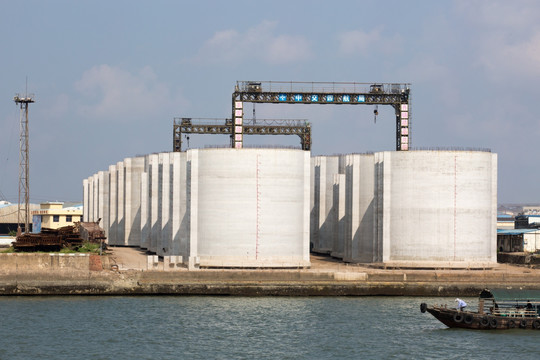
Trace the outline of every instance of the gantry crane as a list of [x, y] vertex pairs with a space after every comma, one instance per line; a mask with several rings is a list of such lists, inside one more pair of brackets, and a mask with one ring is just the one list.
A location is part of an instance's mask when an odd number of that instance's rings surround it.
[[243, 135], [248, 133], [246, 129], [247, 125], [244, 119], [244, 103], [305, 104], [368, 105], [390, 105], [395, 109], [396, 123], [396, 151], [408, 151], [411, 145], [410, 138], [410, 83], [379, 83], [375, 84], [348, 82], [305, 82], [237, 81], [232, 97], [232, 118], [234, 122], [231, 126], [232, 135], [230, 144], [234, 148], [243, 148]]
[[[300, 137], [301, 145], [302, 149], [309, 151], [311, 148], [311, 127], [307, 120], [269, 119], [251, 119], [243, 121], [242, 134], [253, 135], [296, 135]], [[175, 118], [173, 128], [173, 149], [176, 153], [182, 151], [182, 135], [193, 134], [220, 134], [232, 136], [234, 132], [233, 121], [229, 119], [203, 118]]]

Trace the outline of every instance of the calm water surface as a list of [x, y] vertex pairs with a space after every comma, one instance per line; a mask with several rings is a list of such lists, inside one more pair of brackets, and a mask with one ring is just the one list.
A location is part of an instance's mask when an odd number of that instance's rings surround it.
[[[268, 297], [254, 298], [232, 297], [0, 297], [1, 320], [0, 333], [0, 359], [269, 359], [508, 359], [540, 359], [540, 331], [511, 330], [495, 332], [448, 329], [428, 314], [421, 314], [419, 308], [420, 302], [453, 304], [453, 298], [365, 297], [309, 297], [304, 298]], [[475, 299], [465, 299], [470, 303], [475, 304]]]

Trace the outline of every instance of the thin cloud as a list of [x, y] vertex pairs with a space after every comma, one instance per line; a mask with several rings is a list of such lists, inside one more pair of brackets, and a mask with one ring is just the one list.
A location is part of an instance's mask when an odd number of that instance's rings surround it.
[[522, 1], [518, 4], [505, 1], [464, 1], [457, 3], [457, 12], [467, 22], [469, 27], [474, 30], [470, 32], [470, 40], [473, 46], [476, 64], [487, 72], [492, 80], [505, 82], [516, 78], [527, 78], [540, 75], [540, 25], [538, 21], [540, 14], [540, 3], [536, 1]]
[[441, 104], [453, 108], [460, 100], [461, 87], [457, 79], [453, 69], [442, 61], [444, 60], [426, 53], [420, 53], [411, 59], [399, 72], [407, 79], [414, 79], [413, 86], [413, 91], [416, 84], [423, 86], [431, 86], [439, 88], [436, 93]]
[[63, 94], [58, 94], [44, 110], [43, 113], [46, 117], [54, 121], [56, 121], [67, 114], [68, 114], [70, 105], [70, 99], [68, 95], [61, 93]]
[[352, 30], [354, 31], [345, 32], [338, 35], [339, 47], [339, 51], [343, 54], [348, 55], [358, 53], [362, 53], [368, 50], [374, 44], [380, 40], [380, 33], [377, 29], [370, 32], [365, 32], [358, 30]]
[[374, 30], [367, 32], [359, 30], [354, 30], [337, 34], [338, 44], [338, 51], [343, 55], [367, 55], [373, 52], [380, 52], [386, 54], [394, 53], [400, 51], [401, 45], [400, 36], [396, 34], [392, 37], [386, 37], [382, 35], [381, 29], [374, 29]]
[[186, 102], [181, 95], [172, 93], [166, 84], [159, 82], [155, 73], [149, 66], [145, 67], [136, 73], [132, 73], [119, 67], [114, 67], [104, 64], [92, 68], [84, 72], [81, 77], [75, 84], [75, 88], [81, 96], [78, 110], [80, 115], [100, 119], [128, 120], [132, 116], [150, 116], [164, 107], [174, 106], [178, 107]]
[[501, 37], [492, 37], [483, 41], [478, 54], [478, 63], [486, 69], [491, 74], [493, 78], [504, 81], [517, 76], [521, 78], [526, 78], [535, 77], [540, 75], [540, 31], [535, 32], [527, 38], [516, 41], [508, 41]]
[[497, 0], [461, 0], [456, 2], [456, 8], [459, 14], [473, 22], [482, 26], [488, 26], [494, 29], [509, 28], [517, 29], [522, 28], [522, 30], [530, 29], [531, 26], [537, 26], [538, 20], [538, 10], [540, 5], [537, 0], [520, 0], [519, 3]]
[[241, 62], [256, 60], [272, 65], [289, 63], [307, 59], [311, 57], [312, 53], [310, 45], [307, 39], [303, 36], [297, 35], [276, 34], [277, 22], [263, 21], [262, 23], [242, 33], [232, 29], [225, 30], [216, 32], [212, 37], [204, 43], [193, 60], [197, 62], [216, 63], [224, 62], [229, 63], [243, 61]]

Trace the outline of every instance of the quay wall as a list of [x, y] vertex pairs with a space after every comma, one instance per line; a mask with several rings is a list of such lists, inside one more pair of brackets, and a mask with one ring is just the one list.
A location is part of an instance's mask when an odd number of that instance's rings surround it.
[[101, 271], [109, 266], [109, 258], [105, 256], [86, 254], [72, 254], [50, 253], [8, 253], [4, 254], [0, 254], [0, 274], [8, 274], [10, 273], [19, 274], [27, 272], [33, 273], [37, 272], [52, 273], [63, 272], [78, 275], [76, 274], [87, 273], [90, 271]]
[[484, 288], [514, 287], [540, 289], [540, 271], [512, 266], [509, 270], [385, 270], [349, 267], [316, 270], [310, 269], [279, 269], [253, 270], [209, 269], [188, 271], [185, 267], [174, 271], [150, 270], [111, 271], [114, 267], [108, 256], [80, 254], [0, 254], [0, 295], [211, 295], [260, 296], [358, 296], [377, 295], [400, 296], [476, 296]]

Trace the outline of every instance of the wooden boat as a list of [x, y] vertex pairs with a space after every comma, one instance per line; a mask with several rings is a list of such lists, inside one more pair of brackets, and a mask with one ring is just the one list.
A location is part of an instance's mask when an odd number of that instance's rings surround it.
[[480, 293], [478, 307], [478, 311], [474, 312], [466, 310], [462, 311], [454, 308], [450, 308], [445, 305], [439, 305], [429, 306], [425, 303], [420, 304], [420, 309], [422, 313], [428, 312], [448, 327], [453, 328], [461, 328], [487, 330], [516, 329], [531, 329], [540, 330], [540, 290], [532, 290], [492, 289], [494, 290], [484, 290]]

